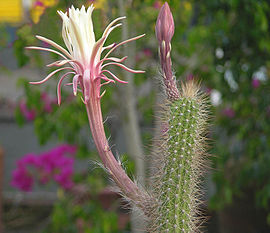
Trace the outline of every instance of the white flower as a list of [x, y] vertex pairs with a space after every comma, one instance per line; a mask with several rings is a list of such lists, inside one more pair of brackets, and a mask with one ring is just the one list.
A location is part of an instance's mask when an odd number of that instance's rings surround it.
[[213, 91], [212, 89], [210, 96], [210, 100], [213, 106], [217, 106], [221, 104], [222, 102], [222, 98], [221, 94], [218, 90], [214, 89]]
[[[62, 34], [63, 39], [66, 46], [67, 50], [51, 40], [41, 36], [35, 36], [40, 40], [49, 44], [58, 50], [33, 46], [26, 48], [47, 51], [57, 54], [64, 59], [52, 63], [46, 66], [55, 66], [60, 67], [69, 63], [70, 67], [62, 67], [52, 72], [44, 79], [38, 82], [29, 82], [32, 84], [40, 84], [45, 82], [55, 74], [58, 72], [65, 70], [69, 70], [69, 72], [65, 73], [60, 79], [57, 87], [59, 105], [61, 101], [61, 85], [64, 79], [71, 74], [73, 75], [73, 83], [72, 81], [74, 95], [76, 95], [78, 84], [84, 96], [84, 103], [88, 103], [91, 98], [101, 98], [105, 92], [100, 95], [100, 87], [106, 84], [117, 81], [123, 83], [127, 83], [119, 79], [110, 71], [104, 68], [107, 66], [114, 65], [118, 66], [130, 72], [137, 73], [143, 73], [144, 71], [130, 69], [121, 63], [128, 57], [118, 58], [109, 56], [116, 48], [126, 43], [140, 38], [145, 35], [142, 35], [129, 39], [119, 43], [114, 43], [104, 48], [104, 44], [111, 31], [122, 25], [121, 23], [115, 24], [126, 17], [119, 17], [110, 23], [105, 30], [101, 38], [97, 42], [95, 39], [92, 20], [93, 5], [92, 5], [86, 10], [84, 6], [80, 9], [75, 9], [73, 6], [65, 13], [58, 11], [63, 21]], [[101, 59], [101, 55], [104, 50], [109, 50], [105, 56]], [[109, 74], [113, 79], [107, 77]], [[101, 83], [101, 80], [106, 82]], [[104, 62], [109, 62], [105, 64]]]
[[61, 11], [58, 11], [58, 13], [61, 17], [63, 21], [62, 37], [69, 52], [75, 61], [76, 60], [83, 61], [83, 65], [89, 65], [90, 60], [90, 56], [92, 52], [95, 42], [95, 35], [93, 30], [92, 13], [94, 8], [92, 5], [86, 10], [84, 6], [82, 6], [81, 10], [77, 9], [72, 6], [69, 10], [69, 16]]

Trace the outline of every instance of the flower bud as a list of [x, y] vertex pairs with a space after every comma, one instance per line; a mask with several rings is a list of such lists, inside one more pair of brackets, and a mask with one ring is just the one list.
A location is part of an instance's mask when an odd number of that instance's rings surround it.
[[169, 3], [165, 2], [160, 11], [156, 24], [156, 36], [160, 44], [162, 41], [169, 42], [170, 42], [173, 36], [174, 32], [174, 22], [173, 17], [168, 4]]

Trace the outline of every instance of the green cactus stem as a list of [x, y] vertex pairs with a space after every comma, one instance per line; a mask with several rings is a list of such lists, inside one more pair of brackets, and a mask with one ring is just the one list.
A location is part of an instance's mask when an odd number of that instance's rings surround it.
[[198, 232], [199, 219], [200, 189], [199, 187], [200, 183], [199, 179], [201, 176], [206, 159], [203, 147], [205, 139], [203, 135], [207, 120], [206, 104], [204, 98], [199, 94], [198, 87], [192, 80], [182, 86], [182, 94], [179, 99], [169, 103], [165, 115], [164, 123], [167, 124], [166, 132], [160, 140], [160, 152], [157, 156], [159, 160], [159, 166], [158, 173], [154, 179], [156, 186], [154, 190], [154, 194], [157, 200], [157, 205], [155, 210], [153, 222], [151, 226], [151, 232]]

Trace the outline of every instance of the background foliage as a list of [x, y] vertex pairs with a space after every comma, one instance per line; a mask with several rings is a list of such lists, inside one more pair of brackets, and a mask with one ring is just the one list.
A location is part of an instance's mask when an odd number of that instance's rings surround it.
[[[262, 221], [270, 223], [270, 211], [269, 207], [270, 191], [270, 124], [270, 103], [269, 80], [270, 64], [269, 60], [270, 50], [270, 3], [266, 0], [210, 0], [204, 1], [168, 0], [174, 16], [176, 28], [172, 43], [172, 54], [174, 67], [178, 80], [198, 78], [203, 82], [203, 90], [209, 94], [213, 104], [213, 126], [209, 136], [213, 141], [210, 153], [214, 154], [209, 187], [215, 187], [209, 191], [209, 208], [219, 213], [229, 206], [233, 206], [235, 202], [250, 200], [247, 204], [267, 213]], [[135, 80], [137, 90], [142, 91], [150, 81], [153, 88], [147, 89], [146, 94], [140, 96], [137, 103], [140, 122], [143, 132], [144, 144], [148, 144], [152, 135], [154, 109], [157, 90], [154, 78], [158, 74], [157, 63], [157, 45], [154, 34], [155, 21], [162, 1], [148, 0], [133, 0], [126, 3], [127, 18], [130, 27], [140, 34], [146, 32], [147, 36], [137, 42], [136, 66], [146, 70], [145, 76]], [[21, 81], [19, 85], [25, 90], [25, 99], [28, 110], [34, 109], [35, 113], [34, 123], [37, 136], [42, 145], [52, 138], [79, 145], [78, 157], [96, 158], [96, 152], [89, 152], [87, 137], [81, 137], [79, 133], [87, 127], [87, 117], [82, 103], [79, 98], [70, 97], [70, 90], [66, 89], [62, 106], [53, 105], [50, 113], [44, 112], [44, 102], [41, 97], [43, 90], [38, 87], [29, 87], [26, 81]], [[35, 52], [25, 52], [24, 47], [28, 45], [35, 45], [39, 42], [34, 38], [34, 34], [43, 35], [63, 45], [60, 34], [61, 22], [55, 12], [59, 9], [65, 9], [72, 4], [79, 6], [87, 1], [58, 1], [55, 6], [47, 8], [37, 24], [33, 23], [22, 25], [17, 29], [17, 39], [14, 45], [14, 50], [19, 66], [31, 65], [43, 69], [45, 63], [52, 57]], [[96, 39], [101, 35], [102, 30], [109, 21], [119, 15], [117, 1], [103, 1], [95, 0], [99, 9], [94, 12], [94, 20]], [[83, 216], [92, 214], [82, 207], [75, 208], [63, 219], [59, 219], [59, 213], [69, 205], [68, 199], [64, 199], [55, 205], [51, 225], [52, 229], [58, 229], [60, 221], [73, 222], [73, 216], [77, 214]], [[117, 114], [119, 107], [117, 103], [117, 88], [113, 87], [108, 89], [102, 101], [104, 116]], [[110, 129], [112, 137], [120, 122], [115, 119], [106, 123], [107, 130]], [[108, 214], [100, 219], [105, 228], [104, 222], [114, 222], [115, 216]], [[108, 43], [121, 40], [119, 30], [112, 34]], [[16, 117], [19, 124], [23, 124], [25, 117], [18, 107]], [[54, 96], [54, 90], [48, 84], [45, 90]], [[102, 210], [97, 212], [103, 216]], [[90, 203], [89, 209], [93, 208]], [[100, 179], [100, 175], [95, 178]]]

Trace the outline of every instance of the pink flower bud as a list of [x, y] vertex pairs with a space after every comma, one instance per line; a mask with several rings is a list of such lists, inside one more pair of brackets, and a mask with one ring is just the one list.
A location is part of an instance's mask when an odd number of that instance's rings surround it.
[[174, 22], [173, 17], [168, 4], [169, 3], [165, 2], [160, 11], [156, 24], [156, 36], [160, 44], [162, 41], [169, 42], [170, 42], [173, 36], [174, 32]]

